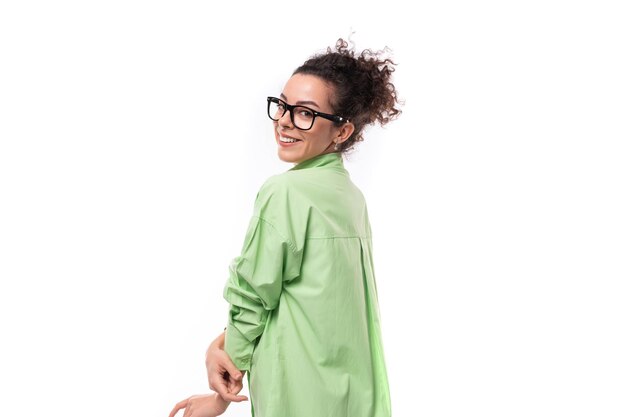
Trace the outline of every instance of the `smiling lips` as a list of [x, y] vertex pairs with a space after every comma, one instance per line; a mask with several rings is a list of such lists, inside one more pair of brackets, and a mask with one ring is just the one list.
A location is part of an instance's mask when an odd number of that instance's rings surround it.
[[293, 138], [292, 138], [285, 136], [283, 136], [279, 134], [279, 141], [283, 143], [295, 143], [302, 140], [299, 139]]

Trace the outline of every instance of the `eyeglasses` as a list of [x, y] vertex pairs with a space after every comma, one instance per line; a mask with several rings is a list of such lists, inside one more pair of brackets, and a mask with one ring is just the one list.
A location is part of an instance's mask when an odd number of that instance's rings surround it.
[[319, 112], [305, 106], [297, 105], [290, 105], [278, 98], [274, 97], [267, 97], [268, 105], [268, 117], [274, 121], [278, 121], [288, 110], [290, 113], [291, 121], [295, 127], [301, 130], [307, 130], [311, 129], [316, 117], [320, 117], [340, 123], [345, 123], [349, 122], [349, 119], [340, 116]]

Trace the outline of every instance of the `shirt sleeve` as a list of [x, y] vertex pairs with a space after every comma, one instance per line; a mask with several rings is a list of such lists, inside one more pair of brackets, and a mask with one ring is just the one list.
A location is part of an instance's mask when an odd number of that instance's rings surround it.
[[292, 232], [288, 221], [280, 220], [292, 218], [285, 213], [287, 207], [284, 186], [276, 185], [273, 181], [265, 183], [257, 194], [254, 210], [247, 229], [241, 253], [230, 262], [228, 279], [224, 288], [223, 296], [229, 303], [228, 324], [225, 336], [224, 349], [239, 370], [249, 370], [251, 358], [258, 338], [262, 334], [270, 311], [277, 307], [284, 283], [300, 275], [301, 252], [296, 248], [289, 237]]

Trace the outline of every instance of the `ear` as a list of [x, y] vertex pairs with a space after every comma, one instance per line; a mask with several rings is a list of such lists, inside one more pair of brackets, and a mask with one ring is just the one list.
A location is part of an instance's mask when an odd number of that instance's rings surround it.
[[336, 135], [334, 140], [335, 140], [340, 143], [341, 143], [348, 139], [353, 133], [355, 129], [354, 123], [348, 122], [342, 125], [339, 129], [337, 135]]

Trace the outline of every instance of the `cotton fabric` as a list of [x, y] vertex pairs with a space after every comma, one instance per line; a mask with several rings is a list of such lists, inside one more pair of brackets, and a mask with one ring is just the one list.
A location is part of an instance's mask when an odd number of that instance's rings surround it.
[[381, 323], [373, 261], [372, 236], [365, 197], [352, 181], [339, 153], [329, 153], [316, 156], [266, 180], [258, 191], [240, 255], [230, 261], [228, 278], [222, 295], [229, 305], [224, 349], [238, 369], [247, 371], [252, 417], [391, 417], [390, 394], [382, 342]]

